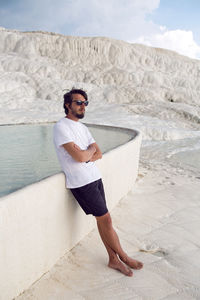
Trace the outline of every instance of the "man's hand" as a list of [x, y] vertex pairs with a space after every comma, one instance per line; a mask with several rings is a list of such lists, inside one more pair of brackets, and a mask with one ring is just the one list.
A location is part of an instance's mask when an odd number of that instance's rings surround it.
[[90, 144], [92, 145], [89, 145], [88, 149], [90, 149], [93, 153], [93, 155], [96, 151], [96, 146], [95, 148], [94, 144]]
[[91, 159], [89, 160], [92, 162], [102, 158], [102, 153], [99, 147], [96, 143], [94, 143], [89, 146], [90, 147], [92, 146], [95, 147], [95, 151]]
[[78, 145], [74, 144], [74, 148], [78, 150], [82, 150], [81, 149]]

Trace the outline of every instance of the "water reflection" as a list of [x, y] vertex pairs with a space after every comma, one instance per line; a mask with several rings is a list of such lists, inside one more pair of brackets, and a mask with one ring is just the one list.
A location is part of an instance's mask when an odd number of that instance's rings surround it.
[[[27, 185], [38, 181], [44, 178], [57, 173], [61, 171], [61, 169], [56, 156], [53, 144], [52, 130], [53, 124], [43, 125], [26, 125], [4, 126], [0, 126], [0, 137], [1, 141], [0, 148], [0, 196], [8, 194]], [[94, 126], [93, 127], [89, 126], [93, 135], [103, 152], [105, 152], [117, 146], [126, 142], [131, 139], [133, 134], [128, 131], [117, 129]]]

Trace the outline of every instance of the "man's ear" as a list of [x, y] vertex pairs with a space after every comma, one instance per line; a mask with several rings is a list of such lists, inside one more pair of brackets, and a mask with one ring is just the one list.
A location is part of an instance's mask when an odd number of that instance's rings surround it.
[[71, 108], [71, 104], [67, 103], [65, 103], [65, 107], [67, 108]]

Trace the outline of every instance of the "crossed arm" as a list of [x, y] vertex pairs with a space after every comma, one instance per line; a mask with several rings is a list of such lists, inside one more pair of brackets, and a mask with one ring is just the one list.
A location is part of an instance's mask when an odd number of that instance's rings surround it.
[[73, 158], [75, 160], [78, 162], [96, 161], [97, 160], [102, 158], [102, 154], [100, 149], [96, 143], [90, 144], [88, 148], [85, 150], [81, 150], [80, 147], [73, 142], [69, 142], [71, 143], [64, 144], [63, 146], [65, 149]]

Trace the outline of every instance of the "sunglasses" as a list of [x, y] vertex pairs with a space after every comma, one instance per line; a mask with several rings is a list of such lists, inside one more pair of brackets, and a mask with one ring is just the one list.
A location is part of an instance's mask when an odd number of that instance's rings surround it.
[[88, 107], [89, 101], [85, 100], [87, 101], [76, 100], [71, 101], [76, 103], [76, 105], [81, 106], [83, 103], [86, 107], [87, 105]]

